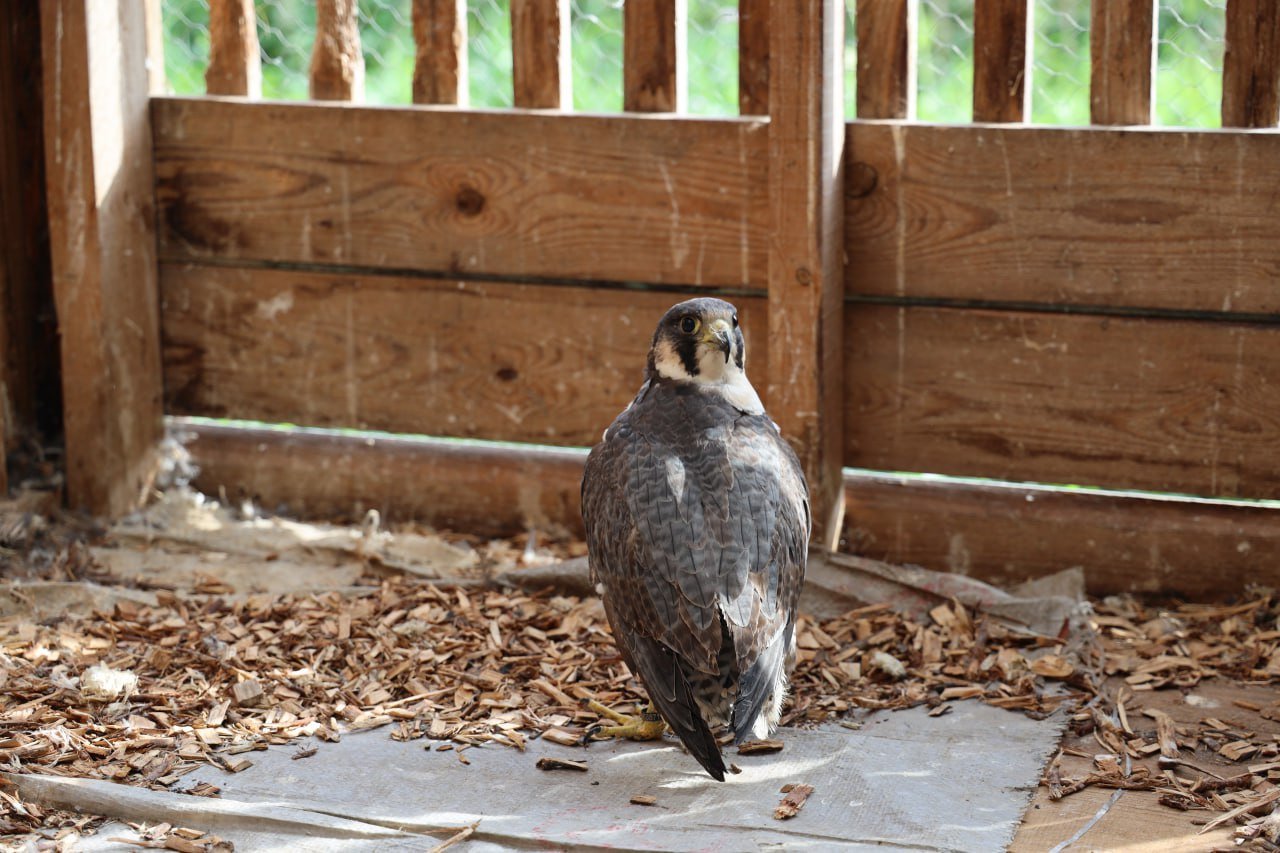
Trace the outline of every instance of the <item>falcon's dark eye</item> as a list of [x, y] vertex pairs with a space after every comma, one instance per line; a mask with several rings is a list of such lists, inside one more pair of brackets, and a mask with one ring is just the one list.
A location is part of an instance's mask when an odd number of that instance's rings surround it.
[[684, 316], [680, 322], [680, 327], [683, 332], [687, 334], [693, 334], [698, 330], [700, 323], [694, 316]]
[[732, 318], [733, 327], [737, 328], [739, 325], [739, 321], [738, 317], [735, 313]]

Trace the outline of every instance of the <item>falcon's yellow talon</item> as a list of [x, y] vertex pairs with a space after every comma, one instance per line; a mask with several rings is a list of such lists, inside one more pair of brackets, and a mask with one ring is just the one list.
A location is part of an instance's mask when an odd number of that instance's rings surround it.
[[594, 700], [590, 700], [587, 704], [588, 708], [606, 718], [618, 722], [619, 726], [592, 726], [587, 732], [587, 740], [597, 736], [610, 739], [625, 738], [635, 740], [660, 740], [668, 727], [651, 704], [640, 716], [629, 716], [613, 710]]

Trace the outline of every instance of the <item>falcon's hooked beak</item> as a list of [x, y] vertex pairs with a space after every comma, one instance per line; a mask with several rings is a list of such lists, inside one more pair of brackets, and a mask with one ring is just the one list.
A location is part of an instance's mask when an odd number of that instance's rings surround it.
[[717, 347], [724, 353], [726, 365], [729, 361], [733, 350], [732, 328], [729, 321], [722, 318], [719, 318], [707, 324], [702, 339], [702, 343]]

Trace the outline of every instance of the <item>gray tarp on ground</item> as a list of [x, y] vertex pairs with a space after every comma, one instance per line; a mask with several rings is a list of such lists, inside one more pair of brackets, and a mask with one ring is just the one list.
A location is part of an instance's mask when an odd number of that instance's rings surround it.
[[[421, 834], [480, 821], [476, 837], [454, 849], [473, 851], [524, 849], [722, 851], [885, 848], [990, 851], [1006, 847], [1062, 729], [1059, 720], [1040, 721], [975, 702], [961, 702], [947, 715], [931, 719], [922, 709], [871, 714], [858, 732], [831, 723], [813, 731], [785, 729], [778, 735], [787, 745], [779, 754], [747, 757], [729, 754], [744, 772], [718, 784], [675, 745], [603, 743], [585, 750], [536, 741], [524, 753], [494, 744], [466, 751], [469, 767], [431, 741], [396, 742], [383, 730], [348, 736], [339, 744], [322, 744], [314, 757], [293, 761], [296, 745], [247, 754], [255, 766], [235, 775], [209, 767], [187, 777], [222, 785], [222, 799], [206, 799], [95, 782], [44, 777], [13, 777], [33, 799], [78, 805], [86, 811], [210, 830], [236, 843], [237, 850], [429, 850], [449, 833]], [[811, 783], [816, 790], [798, 817], [782, 823], [771, 817], [787, 782]], [[536, 770], [534, 764], [543, 755], [588, 761], [589, 772]], [[133, 834], [118, 825], [82, 842], [84, 850], [124, 850], [106, 838]], [[628, 800], [638, 793], [657, 797], [655, 806], [631, 805]]]
[[[1062, 725], [964, 701], [943, 717], [929, 718], [922, 709], [871, 715], [860, 732], [832, 724], [816, 731], [782, 730], [785, 751], [774, 756], [732, 757], [745, 771], [722, 785], [711, 781], [675, 745], [597, 744], [586, 750], [533, 741], [525, 754], [495, 744], [465, 752], [472, 765], [462, 766], [453, 753], [423, 750], [424, 741], [397, 743], [383, 730], [347, 736], [341, 744], [322, 744], [316, 756], [294, 762], [295, 745], [246, 754], [256, 765], [235, 776], [210, 766], [190, 775], [223, 786], [222, 799], [204, 799], [101, 782], [41, 776], [9, 776], [29, 799], [132, 821], [163, 822], [216, 832], [244, 850], [340, 850], [429, 849], [450, 833], [423, 834], [480, 820], [479, 833], [460, 850], [536, 849], [733, 850], [895, 846], [915, 849], [996, 850], [1009, 842]], [[96, 549], [95, 556], [114, 573], [190, 590], [204, 572], [240, 591], [342, 589], [370, 563], [428, 577], [448, 576], [473, 563], [475, 556], [425, 534], [393, 534], [258, 518], [245, 520], [193, 493], [176, 490], [141, 516], [116, 525], [112, 533], [125, 546]], [[1012, 625], [1052, 636], [1082, 616], [1082, 574], [1076, 569], [1008, 593], [968, 578], [840, 555], [815, 555], [810, 562], [803, 608], [816, 615], [835, 615], [862, 601], [884, 602], [920, 618], [938, 603], [955, 598]], [[0, 618], [42, 618], [54, 613], [110, 606], [115, 597], [150, 597], [135, 590], [80, 584], [35, 583], [0, 586]], [[583, 559], [504, 574], [507, 583], [591, 594]], [[817, 789], [800, 815], [785, 824], [770, 817], [785, 782], [806, 782]], [[542, 754], [588, 760], [589, 772], [539, 771], [533, 766]], [[83, 850], [129, 849], [108, 839], [134, 833], [118, 823], [75, 846]], [[635, 793], [659, 798], [652, 808], [627, 803]]]

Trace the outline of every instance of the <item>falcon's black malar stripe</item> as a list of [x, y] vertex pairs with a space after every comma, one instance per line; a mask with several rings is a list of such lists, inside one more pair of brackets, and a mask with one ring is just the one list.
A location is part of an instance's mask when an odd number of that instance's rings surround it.
[[699, 340], [694, 336], [682, 334], [676, 344], [676, 352], [689, 376], [699, 376], [700, 368], [698, 357]]

